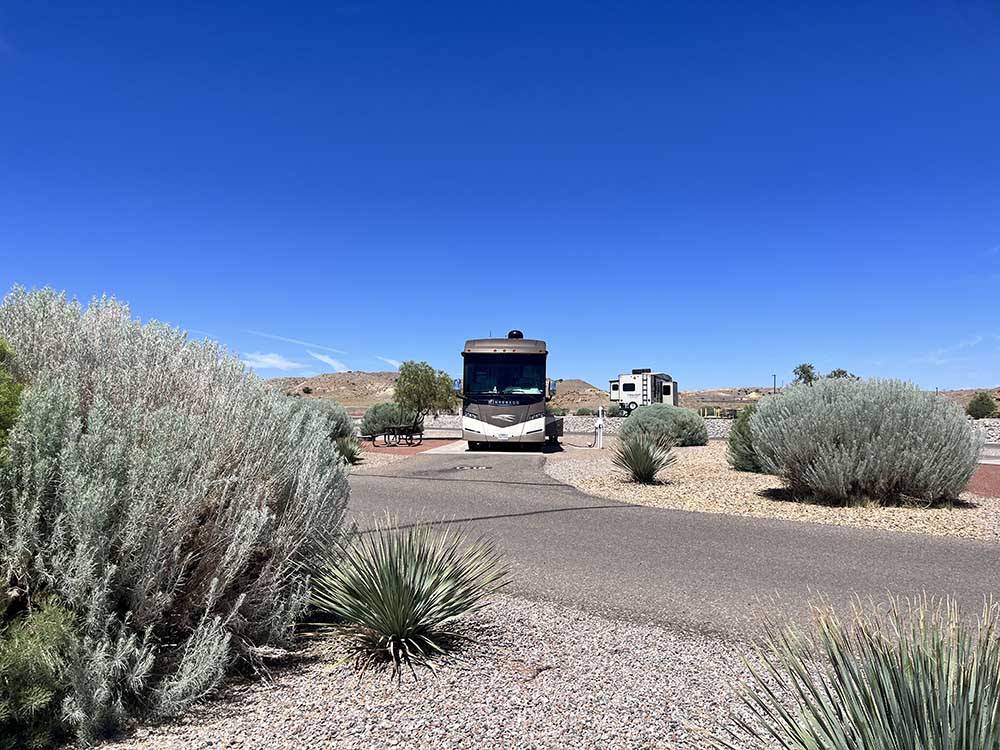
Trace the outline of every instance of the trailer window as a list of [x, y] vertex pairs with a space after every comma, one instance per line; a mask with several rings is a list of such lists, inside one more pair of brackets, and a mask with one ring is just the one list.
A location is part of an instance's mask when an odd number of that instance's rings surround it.
[[671, 395], [671, 385], [669, 384], [664, 384], [663, 389], [663, 393], [667, 395]]
[[611, 386], [611, 390], [614, 391], [618, 391], [619, 389], [619, 384], [617, 383], [613, 383]]
[[635, 383], [624, 383], [620, 388], [624, 391], [632, 392], [636, 390]]

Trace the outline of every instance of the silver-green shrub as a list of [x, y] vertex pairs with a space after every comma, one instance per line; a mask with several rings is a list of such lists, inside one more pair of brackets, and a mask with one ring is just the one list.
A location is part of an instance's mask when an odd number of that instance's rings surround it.
[[46, 595], [74, 613], [79, 635], [67, 662], [65, 716], [86, 741], [137, 713], [173, 714], [216, 687], [230, 661], [251, 656], [254, 646], [285, 641], [308, 601], [308, 581], [299, 564], [302, 551], [340, 528], [348, 494], [345, 475], [324, 421], [272, 391], [215, 343], [190, 341], [183, 332], [155, 322], [134, 321], [127, 306], [103, 297], [85, 308], [50, 289], [30, 292], [17, 288], [0, 305], [0, 336], [11, 345], [15, 378], [26, 385], [0, 470], [0, 584], [32, 597]]
[[708, 441], [707, 425], [702, 417], [692, 410], [667, 404], [651, 404], [637, 408], [623, 423], [620, 433], [623, 437], [635, 433], [643, 432], [662, 438], [674, 446], [690, 446], [707, 445]]
[[780, 475], [796, 496], [807, 496], [841, 504], [865, 502], [894, 503], [909, 497], [928, 502], [952, 500], [964, 489], [975, 469], [981, 442], [957, 406], [907, 383], [891, 380], [856, 381], [844, 379], [822, 379], [811, 385], [796, 386], [761, 402], [751, 420], [752, 443], [764, 471]]
[[330, 440], [335, 441], [340, 438], [346, 438], [355, 436], [355, 421], [350, 417], [345, 408], [335, 401], [328, 399], [296, 399], [297, 408], [311, 410], [317, 419], [322, 420]]

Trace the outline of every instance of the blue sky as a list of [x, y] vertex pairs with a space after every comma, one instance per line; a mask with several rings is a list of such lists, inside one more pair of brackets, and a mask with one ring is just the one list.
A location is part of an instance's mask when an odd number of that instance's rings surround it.
[[105, 292], [129, 301], [138, 317], [161, 319], [220, 340], [271, 376], [348, 369], [380, 369], [413, 357], [457, 373], [463, 339], [515, 328], [549, 341], [551, 373], [604, 385], [617, 372], [641, 365], [666, 370], [687, 388], [787, 381], [796, 362], [914, 380], [927, 388], [1000, 384], [1000, 4], [990, 0], [889, 3], [300, 3], [0, 3], [0, 285], [55, 286], [83, 299]]

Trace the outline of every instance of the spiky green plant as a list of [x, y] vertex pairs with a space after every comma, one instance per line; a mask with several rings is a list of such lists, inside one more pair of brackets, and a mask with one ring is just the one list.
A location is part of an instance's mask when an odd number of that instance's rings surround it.
[[644, 432], [634, 432], [621, 436], [612, 458], [614, 465], [627, 473], [636, 483], [649, 484], [655, 482], [658, 473], [676, 461], [676, 457], [672, 452], [672, 445], [660, 434]]
[[370, 668], [389, 667], [394, 677], [400, 677], [404, 666], [412, 672], [419, 666], [433, 668], [432, 662], [458, 640], [465, 638], [456, 621], [486, 606], [485, 598], [507, 583], [509, 573], [493, 542], [483, 536], [469, 541], [461, 532], [439, 526], [421, 525], [400, 527], [388, 516], [368, 531], [359, 531], [348, 542], [335, 542], [317, 553], [311, 565], [313, 587], [311, 600], [316, 609], [345, 625], [357, 669], [362, 672]]
[[335, 439], [336, 448], [338, 452], [349, 465], [357, 465], [363, 460], [362, 451], [362, 446], [359, 440], [353, 437], [339, 437]]
[[716, 741], [716, 747], [743, 750], [775, 747], [788, 750], [993, 750], [1000, 748], [1000, 609], [993, 601], [986, 604], [977, 622], [970, 625], [953, 600], [933, 601], [923, 598], [915, 601], [893, 600], [887, 608], [855, 607], [851, 621], [845, 623], [830, 609], [816, 610], [815, 632], [807, 635], [795, 628], [769, 628], [759, 665], [748, 662], [752, 676], [741, 692], [748, 715], [737, 717], [730, 737]]

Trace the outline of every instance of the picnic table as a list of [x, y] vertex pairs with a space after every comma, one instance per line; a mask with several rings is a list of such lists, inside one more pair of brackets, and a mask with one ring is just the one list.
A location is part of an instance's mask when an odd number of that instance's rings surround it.
[[[409, 446], [420, 445], [423, 439], [423, 422], [416, 424], [400, 424], [387, 426], [382, 436], [384, 445], [389, 446], [399, 445], [403, 443]], [[373, 443], [375, 439], [373, 435]]]

